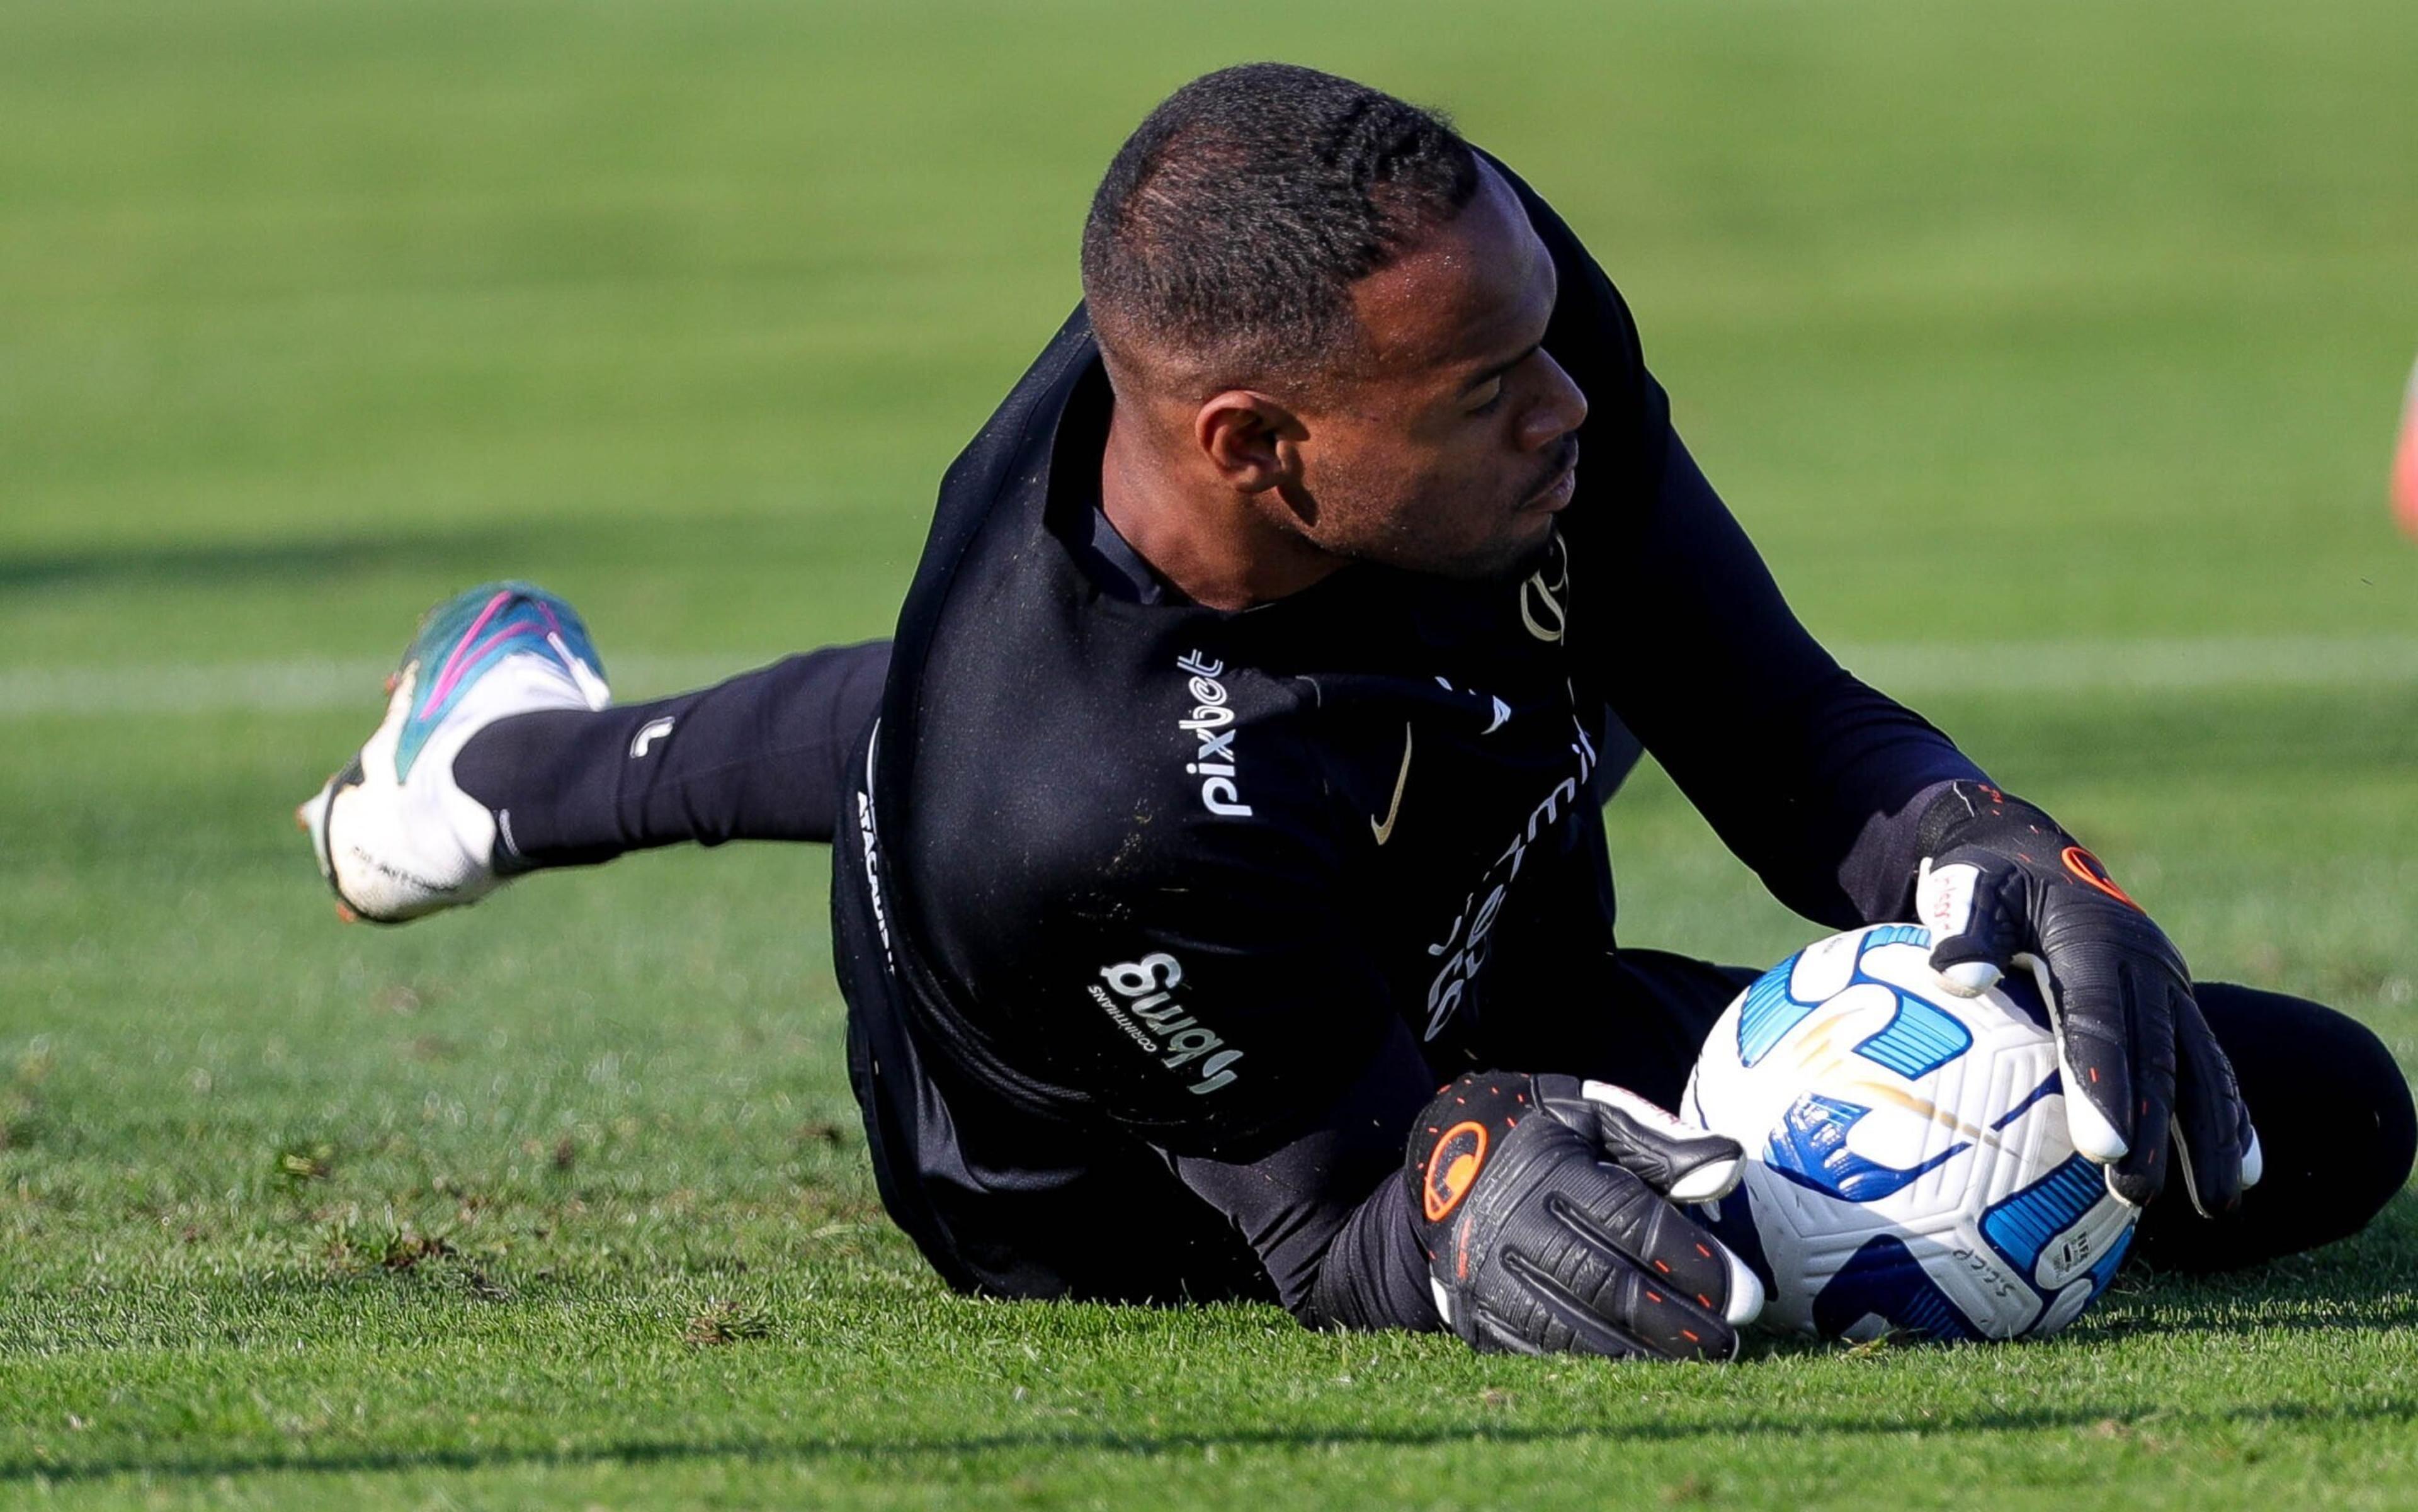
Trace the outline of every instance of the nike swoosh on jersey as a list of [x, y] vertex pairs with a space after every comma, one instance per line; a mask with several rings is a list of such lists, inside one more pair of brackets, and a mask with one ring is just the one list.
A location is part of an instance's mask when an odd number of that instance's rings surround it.
[[1406, 722], [1404, 751], [1388, 811], [1382, 823], [1372, 817], [1370, 822], [1377, 845], [1382, 847], [1388, 842], [1395, 828], [1410, 766], [1414, 744], [1412, 725]]

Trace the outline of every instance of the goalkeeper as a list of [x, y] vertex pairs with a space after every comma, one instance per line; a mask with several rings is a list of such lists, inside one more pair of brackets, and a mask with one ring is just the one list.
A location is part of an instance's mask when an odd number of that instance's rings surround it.
[[893, 641], [804, 655], [693, 695], [614, 708], [578, 617], [538, 590], [501, 584], [450, 603], [425, 622], [371, 744], [302, 812], [344, 911], [390, 921], [471, 900], [508, 877], [671, 843], [776, 838], [834, 844], [833, 923], [853, 1080], [886, 1207], [953, 1287], [1006, 1297], [1274, 1298], [1313, 1326], [1447, 1328], [1480, 1348], [1725, 1358], [1759, 1301], [1754, 1280], [1681, 1211], [1736, 1181], [1739, 1150], [1666, 1118], [1708, 1025], [1750, 974], [1615, 942], [1613, 877], [1598, 811], [1643, 744], [1782, 902], [1829, 926], [1921, 915], [1945, 978], [1971, 991], [2020, 958], [2043, 962], [2054, 997], [2073, 1135], [2144, 1216], [2141, 1247], [2170, 1267], [2242, 1264], [2355, 1232], [2405, 1182], [2414, 1139], [2410, 1092], [2374, 1034], [2317, 1003], [2191, 980], [2168, 939], [2046, 813], [2003, 794], [1938, 731], [1841, 669], [1805, 633], [1676, 434], [1622, 300], [1571, 232], [1523, 182], [1426, 112], [1327, 74], [1260, 64], [1195, 80], [1150, 115], [1110, 165], [1082, 237], [1083, 302], [950, 471]]

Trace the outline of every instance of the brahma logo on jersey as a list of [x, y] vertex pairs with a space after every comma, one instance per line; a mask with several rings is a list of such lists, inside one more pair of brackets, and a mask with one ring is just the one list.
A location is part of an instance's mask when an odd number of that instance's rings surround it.
[[1210, 813], [1227, 817], [1251, 817], [1254, 810], [1241, 800], [1237, 784], [1233, 722], [1236, 718], [1226, 685], [1219, 680], [1225, 669], [1222, 660], [1207, 660], [1197, 650], [1177, 659], [1176, 667], [1189, 675], [1188, 691], [1196, 703], [1188, 717], [1179, 721], [1179, 728], [1191, 733], [1199, 743], [1194, 761], [1186, 765], [1186, 773], [1201, 776], [1201, 800]]
[[1213, 1092], [1235, 1082], [1238, 1075], [1232, 1068], [1245, 1052], [1225, 1046], [1221, 1037], [1200, 1024], [1173, 996], [1185, 978], [1180, 962], [1167, 953], [1152, 953], [1137, 960], [1104, 967], [1099, 974], [1115, 995], [1094, 985], [1088, 991], [1117, 1025], [1143, 1049], [1161, 1055], [1161, 1064], [1173, 1070], [1201, 1060], [1190, 1092], [1196, 1095]]

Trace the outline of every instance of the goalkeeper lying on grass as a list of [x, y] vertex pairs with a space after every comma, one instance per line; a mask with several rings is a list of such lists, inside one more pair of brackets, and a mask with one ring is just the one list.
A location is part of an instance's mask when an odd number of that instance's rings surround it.
[[[2141, 1249], [2170, 1267], [2233, 1266], [2353, 1233], [2403, 1184], [2413, 1153], [2410, 1092], [2373, 1034], [2317, 1003], [2191, 980], [2174, 946], [2050, 817], [1999, 792], [1943, 735], [1841, 669], [1807, 634], [1676, 435], [1621, 298], [1567, 226], [1518, 178], [1427, 114], [1340, 78], [1257, 65], [1201, 78], [1158, 107], [1114, 158], [1084, 229], [1080, 307], [950, 471], [894, 641], [817, 651], [681, 697], [615, 709], [586, 632], [567, 604], [518, 584], [479, 588], [435, 612], [407, 653], [385, 725], [303, 815], [345, 913], [391, 922], [472, 900], [512, 876], [671, 843], [784, 838], [834, 845], [834, 925], [852, 1078], [887, 1209], [953, 1287], [1005, 1297], [1273, 1298], [1317, 1326], [1451, 1330], [1480, 1348], [1727, 1358], [1759, 1300], [1754, 1279], [1672, 1203], [1726, 1191], [1741, 1152], [1666, 1118], [1706, 1027], [1751, 973], [1617, 944], [1601, 802], [1644, 745], [1783, 902], [1830, 927], [1909, 916], [1926, 862], [1938, 969], [1969, 988], [2026, 955], [2054, 984], [2074, 1138], [2144, 1216]], [[1489, 1137], [1431, 1162], [1428, 1129], [1476, 1120]]]

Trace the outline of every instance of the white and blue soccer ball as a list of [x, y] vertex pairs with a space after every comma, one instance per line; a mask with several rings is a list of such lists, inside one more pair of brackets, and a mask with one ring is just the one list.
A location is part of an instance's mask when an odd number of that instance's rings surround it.
[[1944, 1339], [2003, 1339], [2053, 1333], [2070, 1323], [2107, 1285], [2123, 1259], [2138, 1211], [2109, 1194], [2103, 1168], [2074, 1153], [2067, 1130], [2058, 1059], [2045, 1009], [2030, 982], [2013, 975], [1974, 999], [1946, 993], [1927, 966], [1932, 936], [1920, 925], [1888, 924], [1827, 938], [1770, 970], [1730, 1004], [1709, 1034], [1681, 1103], [1690, 1120], [1738, 1140], [1748, 1155], [1739, 1189], [1706, 1210], [1716, 1232], [1761, 1274], [1768, 1293], [1765, 1323], [1827, 1337], [1867, 1338], [1901, 1333]]

